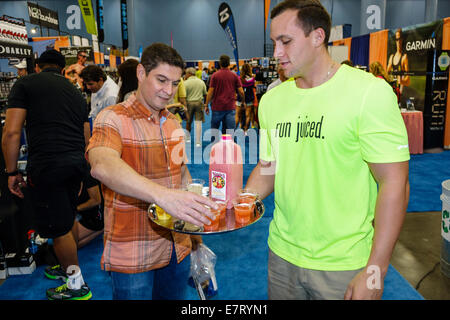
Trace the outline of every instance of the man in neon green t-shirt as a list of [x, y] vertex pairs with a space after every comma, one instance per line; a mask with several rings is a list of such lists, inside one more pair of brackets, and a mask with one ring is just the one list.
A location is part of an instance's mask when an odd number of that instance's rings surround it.
[[380, 299], [383, 291], [383, 283], [393, 249], [402, 225], [409, 197], [408, 168], [409, 153], [407, 133], [392, 90], [386, 82], [368, 73], [334, 62], [328, 54], [327, 47], [331, 23], [329, 15], [318, 0], [288, 0], [277, 5], [271, 12], [271, 37], [275, 45], [274, 54], [287, 76], [291, 78], [264, 95], [260, 101], [259, 116], [261, 127], [260, 161], [249, 177], [246, 188], [255, 190], [264, 198], [275, 192], [275, 209], [269, 232], [268, 299]]

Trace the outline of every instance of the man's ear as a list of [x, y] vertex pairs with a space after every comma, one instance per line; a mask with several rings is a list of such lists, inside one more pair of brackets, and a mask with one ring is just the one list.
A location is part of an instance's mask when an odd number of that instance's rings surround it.
[[138, 81], [139, 82], [145, 81], [144, 80], [146, 76], [146, 72], [144, 66], [142, 64], [138, 64], [137, 66], [136, 73]]
[[319, 27], [312, 31], [311, 34], [313, 38], [313, 43], [315, 47], [318, 47], [324, 44], [325, 38], [325, 31], [321, 28]]

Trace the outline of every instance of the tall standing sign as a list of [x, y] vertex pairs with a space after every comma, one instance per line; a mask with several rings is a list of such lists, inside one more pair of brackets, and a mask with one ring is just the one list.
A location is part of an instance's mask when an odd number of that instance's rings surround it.
[[235, 25], [234, 20], [231, 9], [227, 3], [223, 2], [219, 7], [218, 16], [219, 22], [224, 30], [229, 41], [232, 47], [237, 67], [239, 64], [238, 49], [237, 42]]
[[450, 56], [450, 50], [445, 51], [439, 50], [434, 50], [430, 52], [429, 51], [426, 81], [425, 98], [425, 102], [423, 114], [424, 124], [424, 149], [443, 148], [444, 139], [445, 119], [449, 74]]
[[125, 0], [121, 0], [121, 21], [122, 41], [122, 47], [124, 51], [128, 48], [128, 34], [127, 15], [127, 1]]

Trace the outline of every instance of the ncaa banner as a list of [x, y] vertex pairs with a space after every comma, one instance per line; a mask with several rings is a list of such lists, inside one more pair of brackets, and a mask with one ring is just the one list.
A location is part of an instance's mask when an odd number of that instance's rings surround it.
[[[235, 25], [234, 20], [231, 9], [227, 3], [223, 2], [219, 7], [218, 16], [219, 22], [224, 30], [229, 41], [233, 49], [234, 57], [235, 57], [236, 65], [239, 66], [238, 50], [237, 42]], [[238, 68], [238, 75], [239, 73], [239, 67]]]
[[97, 17], [98, 37], [98, 42], [104, 42], [104, 28], [103, 9], [103, 0], [96, 0], [96, 9]]
[[86, 27], [87, 33], [95, 35], [97, 35], [97, 30], [96, 23], [92, 6], [91, 0], [78, 0], [78, 1], [82, 14]]

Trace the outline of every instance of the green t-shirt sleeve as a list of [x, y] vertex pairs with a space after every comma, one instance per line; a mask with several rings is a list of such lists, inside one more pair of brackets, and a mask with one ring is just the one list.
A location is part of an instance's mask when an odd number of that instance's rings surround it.
[[260, 127], [260, 160], [267, 161], [275, 161], [276, 159], [273, 151], [274, 149], [272, 144], [275, 139], [272, 139], [274, 134], [275, 134], [275, 130], [271, 130], [267, 121], [266, 120], [267, 108], [269, 108], [269, 103], [267, 97], [263, 96], [261, 99], [258, 110], [258, 116]]
[[362, 157], [365, 161], [373, 163], [386, 163], [406, 161], [410, 159], [408, 144], [408, 138], [406, 128], [398, 106], [396, 97], [391, 87], [382, 79], [376, 80], [368, 91], [363, 101], [359, 119], [359, 138]]

